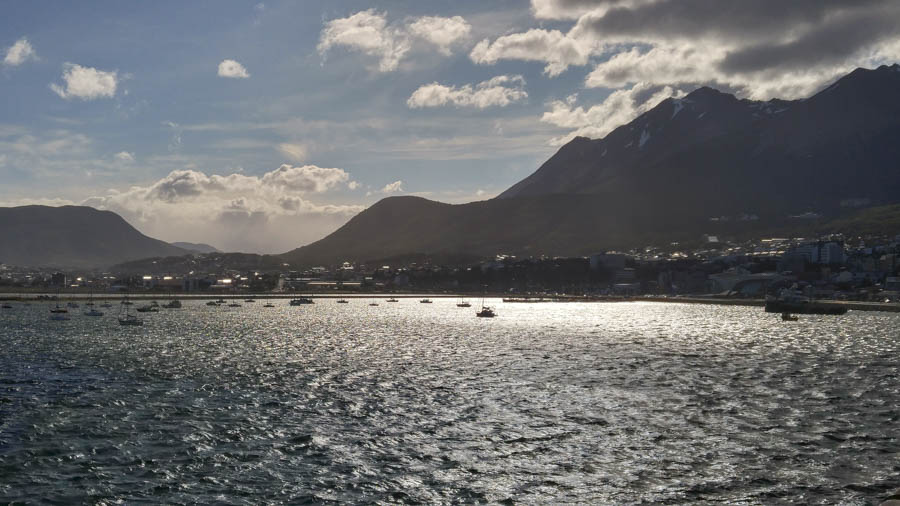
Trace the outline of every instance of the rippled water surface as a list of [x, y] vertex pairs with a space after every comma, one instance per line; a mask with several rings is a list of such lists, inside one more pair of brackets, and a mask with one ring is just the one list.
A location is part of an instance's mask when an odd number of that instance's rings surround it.
[[430, 305], [411, 300], [371, 307], [361, 299], [343, 305], [324, 299], [312, 306], [263, 308], [261, 301], [238, 308], [210, 308], [197, 301], [147, 317], [146, 327], [118, 327], [114, 315], [53, 322], [43, 304], [0, 310], [0, 501], [207, 503], [385, 502], [664, 503], [829, 503], [874, 504], [900, 487], [900, 378], [898, 372], [900, 314], [852, 312], [842, 317], [807, 316], [787, 324], [757, 308], [648, 303], [495, 304], [500, 316], [484, 320], [446, 298]]

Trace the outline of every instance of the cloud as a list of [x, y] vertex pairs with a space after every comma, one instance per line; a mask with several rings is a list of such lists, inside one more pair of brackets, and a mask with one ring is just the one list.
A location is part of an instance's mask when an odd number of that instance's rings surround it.
[[682, 91], [666, 86], [660, 86], [644, 83], [639, 83], [630, 88], [615, 91], [602, 102], [587, 109], [573, 105], [578, 97], [572, 96], [565, 101], [554, 101], [550, 104], [551, 110], [544, 113], [540, 121], [571, 130], [567, 135], [550, 140], [552, 145], [562, 145], [576, 136], [583, 136], [593, 138], [602, 138], [618, 126], [625, 124], [654, 107], [666, 98], [684, 96]]
[[319, 53], [323, 55], [330, 49], [336, 46], [343, 46], [351, 50], [357, 51], [379, 59], [379, 71], [386, 72], [396, 70], [400, 61], [410, 49], [410, 43], [403, 30], [387, 27], [386, 13], [378, 13], [374, 9], [364, 10], [345, 18], [334, 19], [326, 23], [320, 35], [320, 40], [317, 46]]
[[64, 88], [54, 83], [49, 86], [56, 94], [65, 99], [76, 98], [83, 100], [91, 100], [105, 97], [110, 98], [114, 96], [117, 88], [118, 80], [116, 71], [104, 71], [71, 63], [64, 63], [63, 68], [63, 73], [62, 77], [65, 82]]
[[732, 91], [741, 96], [759, 99], [805, 97], [856, 66], [875, 66], [900, 59], [900, 47], [896, 42], [900, 29], [900, 4], [886, 0], [869, 0], [861, 2], [844, 2], [836, 0], [804, 0], [792, 2], [761, 0], [752, 2], [699, 0], [659, 0], [600, 12], [591, 12], [581, 17], [568, 35], [577, 39], [626, 46], [606, 61], [598, 63], [586, 80], [587, 87], [613, 87], [639, 82], [687, 86], [710, 85]]
[[403, 192], [404, 191], [402, 187], [403, 183], [401, 179], [392, 183], [386, 185], [379, 191], [382, 193], [387, 194]]
[[407, 101], [407, 105], [411, 108], [434, 107], [452, 104], [456, 106], [469, 107], [475, 107], [482, 109], [492, 106], [505, 106], [524, 99], [528, 96], [524, 89], [525, 80], [519, 75], [510, 76], [502, 75], [480, 83], [474, 86], [468, 85], [460, 87], [442, 85], [437, 82], [421, 86], [413, 92]]
[[304, 145], [295, 143], [282, 143], [277, 146], [280, 153], [289, 158], [295, 161], [301, 161], [305, 160], [308, 154], [307, 148]]
[[114, 157], [117, 160], [122, 162], [131, 163], [135, 161], [134, 154], [126, 151], [122, 151], [115, 154]]
[[320, 237], [329, 232], [363, 209], [363, 206], [318, 204], [309, 200], [308, 195], [321, 194], [349, 182], [349, 175], [341, 169], [311, 166], [296, 167], [283, 165], [261, 176], [250, 176], [238, 173], [219, 175], [193, 170], [174, 170], [164, 177], [147, 185], [133, 186], [125, 191], [113, 190], [84, 200], [81, 204], [117, 212], [145, 233], [168, 240], [200, 240], [213, 243], [231, 251], [283, 252]]
[[451, 46], [467, 39], [471, 31], [471, 27], [465, 19], [460, 16], [449, 17], [429, 16], [425, 16], [417, 19], [408, 26], [409, 33], [425, 40], [437, 46], [442, 54], [449, 56], [451, 53]]
[[570, 37], [558, 30], [531, 29], [523, 33], [518, 33], [501, 36], [491, 43], [488, 39], [483, 40], [476, 45], [470, 53], [470, 59], [477, 64], [494, 64], [503, 59], [546, 62], [544, 72], [552, 77], [560, 74], [572, 65], [585, 65], [595, 48], [592, 44]]
[[224, 59], [218, 66], [218, 76], [228, 78], [249, 78], [250, 75], [244, 66], [240, 63], [231, 59]]
[[371, 9], [358, 12], [345, 18], [336, 19], [326, 22], [321, 32], [317, 50], [323, 56], [332, 48], [340, 46], [378, 59], [378, 72], [389, 72], [397, 70], [401, 62], [414, 47], [412, 43], [416, 40], [422, 40], [435, 47], [442, 54], [448, 56], [452, 54], [452, 47], [466, 40], [471, 32], [471, 27], [467, 21], [460, 16], [447, 17], [427, 16], [409, 19], [404, 23], [389, 24], [385, 13]]
[[531, 0], [532, 12], [537, 19], [563, 20], [570, 20], [577, 19], [583, 15], [590, 13], [601, 14], [613, 8], [622, 7], [629, 7], [654, 1], [655, 0]]
[[620, 88], [640, 83], [687, 88], [708, 85], [754, 99], [805, 97], [858, 66], [871, 67], [900, 60], [900, 3], [890, 0], [865, 0], [853, 3], [840, 0], [758, 0], [750, 2], [742, 0], [531, 0], [532, 13], [535, 18], [561, 21], [577, 20], [567, 31], [538, 29], [504, 35], [493, 41], [483, 39], [469, 54], [474, 63], [489, 65], [502, 60], [538, 61], [545, 63], [545, 73], [554, 77], [570, 66], [595, 65], [585, 82], [586, 87]]
[[17, 41], [11, 46], [7, 50], [3, 63], [10, 66], [17, 66], [29, 60], [36, 60], [37, 56], [32, 46], [26, 38], [22, 38]]

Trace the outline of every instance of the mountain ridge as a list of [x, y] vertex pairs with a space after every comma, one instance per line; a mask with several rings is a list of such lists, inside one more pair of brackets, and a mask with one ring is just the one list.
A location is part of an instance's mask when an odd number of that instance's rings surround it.
[[387, 198], [372, 205], [326, 238], [281, 255], [292, 263], [315, 264], [346, 259], [361, 261], [372, 259], [378, 248], [384, 249], [383, 257], [410, 253], [443, 255], [473, 253], [489, 256], [499, 253], [522, 254], [575, 255], [605, 249], [646, 245], [650, 241], [683, 240], [711, 230], [728, 231], [710, 220], [720, 216], [753, 216], [753, 222], [733, 226], [739, 228], [776, 228], [790, 221], [789, 216], [811, 211], [835, 218], [848, 210], [848, 206], [889, 204], [900, 200], [900, 175], [896, 169], [900, 151], [900, 65], [870, 69], [857, 69], [806, 99], [752, 101], [707, 87], [700, 88], [679, 99], [667, 99], [601, 139], [574, 138], [525, 179], [489, 201], [453, 205]]
[[188, 251], [142, 234], [117, 214], [85, 206], [64, 206], [56, 207], [34, 205], [0, 208], [0, 262], [25, 267], [94, 268], [114, 265], [124, 261], [154, 256], [185, 255]]

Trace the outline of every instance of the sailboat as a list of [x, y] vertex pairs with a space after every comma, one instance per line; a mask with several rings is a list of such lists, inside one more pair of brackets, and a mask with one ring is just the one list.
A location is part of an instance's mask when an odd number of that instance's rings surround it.
[[93, 297], [93, 291], [91, 291], [89, 301], [86, 305], [88, 310], [83, 313], [86, 316], [96, 317], [103, 316], [104, 313], [94, 308]]
[[271, 299], [267, 297], [266, 302], [266, 304], [262, 307], [271, 308], [276, 307], [274, 306], [276, 305], [272, 304]]
[[485, 306], [484, 302], [484, 298], [482, 298], [481, 310], [476, 313], [476, 317], [494, 317], [497, 315], [491, 307]]
[[70, 318], [67, 313], [68, 313], [68, 309], [59, 305], [59, 298], [58, 294], [57, 294], [55, 307], [50, 309], [50, 320], [61, 321], [69, 320]]
[[460, 298], [458, 304], [457, 302], [457, 307], [466, 308], [471, 307], [471, 304], [463, 298]]
[[130, 308], [131, 304], [128, 299], [126, 294], [120, 307], [120, 312], [118, 317], [118, 321], [121, 326], [142, 326], [144, 321], [135, 315], [130, 313]]

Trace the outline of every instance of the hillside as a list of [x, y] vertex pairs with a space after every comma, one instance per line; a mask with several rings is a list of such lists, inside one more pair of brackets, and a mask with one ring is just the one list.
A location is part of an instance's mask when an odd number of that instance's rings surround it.
[[[853, 213], [856, 208], [900, 202], [900, 83], [900, 65], [868, 70], [859, 68], [808, 99], [789, 101], [775, 99], [765, 102], [742, 100], [710, 88], [701, 88], [680, 99], [669, 99], [601, 139], [574, 138], [527, 178], [492, 200], [454, 206], [412, 197], [390, 197], [375, 204], [324, 239], [281, 256], [295, 265], [329, 264], [345, 260], [364, 261], [415, 254], [440, 256], [513, 254], [526, 255], [580, 255], [602, 250], [695, 239], [702, 233], [743, 235], [816, 226]], [[811, 211], [823, 217], [815, 223], [790, 218]]]
[[14, 265], [27, 266], [94, 268], [108, 266], [126, 261], [153, 256], [185, 255], [187, 251], [164, 242], [143, 235], [115, 213], [79, 206], [48, 207], [44, 206], [24, 206], [0, 209], [0, 262]]

